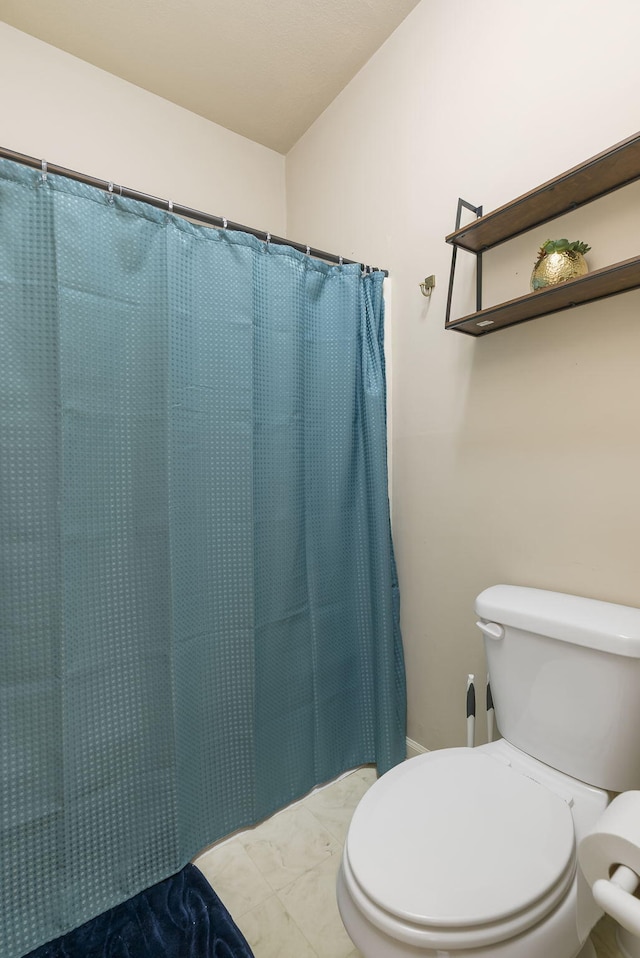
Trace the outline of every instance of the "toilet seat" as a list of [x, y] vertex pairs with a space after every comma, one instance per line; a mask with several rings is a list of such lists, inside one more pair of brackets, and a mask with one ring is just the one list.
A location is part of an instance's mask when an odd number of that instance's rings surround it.
[[392, 938], [438, 949], [486, 946], [516, 935], [542, 920], [566, 894], [575, 874], [575, 833], [569, 800], [480, 750], [448, 749], [420, 756], [391, 770], [368, 791], [354, 813], [344, 850], [342, 876], [358, 909]]

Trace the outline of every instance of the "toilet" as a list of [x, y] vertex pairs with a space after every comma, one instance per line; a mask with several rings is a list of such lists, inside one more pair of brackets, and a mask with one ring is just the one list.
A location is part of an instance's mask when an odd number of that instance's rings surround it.
[[338, 905], [346, 930], [364, 958], [405, 958], [421, 956], [469, 958], [596, 958], [588, 933], [603, 914], [579, 866], [578, 851], [582, 839], [592, 830], [616, 793], [640, 789], [640, 610], [581, 597], [500, 584], [483, 591], [476, 600], [477, 625], [482, 630], [497, 720], [503, 739], [475, 748], [451, 748], [430, 752], [404, 762], [381, 777], [364, 796], [353, 815], [344, 848], [337, 886]]

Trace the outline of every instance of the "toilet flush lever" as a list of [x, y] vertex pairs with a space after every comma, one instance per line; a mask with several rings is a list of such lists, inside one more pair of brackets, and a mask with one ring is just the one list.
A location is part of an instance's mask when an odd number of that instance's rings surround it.
[[505, 631], [502, 625], [492, 622], [485, 622], [480, 620], [476, 622], [477, 627], [486, 635], [495, 640], [499, 640], [504, 637]]

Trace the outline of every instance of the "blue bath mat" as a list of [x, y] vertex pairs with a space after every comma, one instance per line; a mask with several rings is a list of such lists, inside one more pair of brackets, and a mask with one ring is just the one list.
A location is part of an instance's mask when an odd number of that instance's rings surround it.
[[178, 873], [142, 892], [130, 900], [107, 911], [67, 934], [32, 951], [26, 958], [254, 958], [251, 949], [224, 906], [200, 871], [190, 863]]

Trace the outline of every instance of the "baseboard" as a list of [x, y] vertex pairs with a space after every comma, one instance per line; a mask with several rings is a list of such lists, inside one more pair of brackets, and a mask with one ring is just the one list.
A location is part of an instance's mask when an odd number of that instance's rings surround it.
[[406, 740], [406, 758], [411, 758], [415, 757], [420, 754], [428, 752], [429, 750], [417, 742], [407, 737]]

